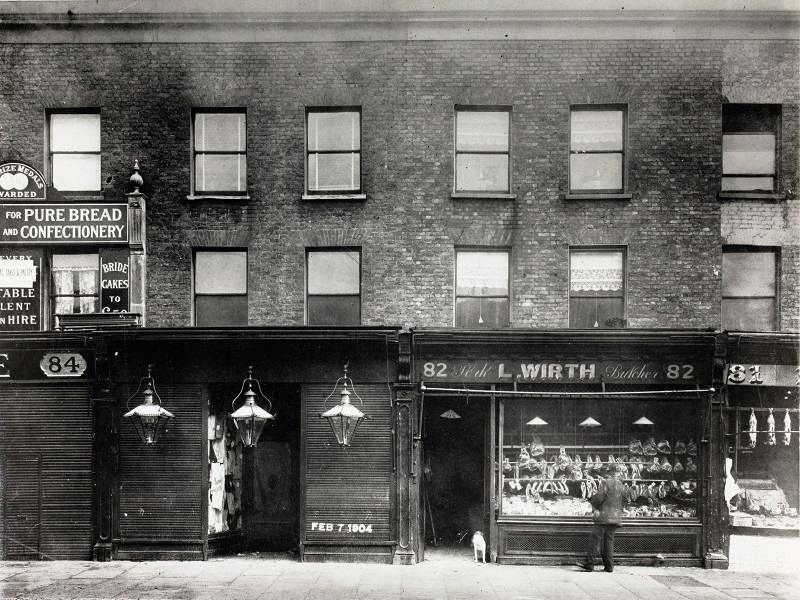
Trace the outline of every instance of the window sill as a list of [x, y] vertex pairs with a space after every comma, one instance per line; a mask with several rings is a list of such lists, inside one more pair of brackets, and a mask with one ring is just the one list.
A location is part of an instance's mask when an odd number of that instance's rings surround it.
[[744, 199], [771, 200], [777, 202], [786, 200], [786, 194], [766, 192], [719, 192], [718, 199], [723, 200], [740, 200]]
[[606, 194], [600, 193], [569, 193], [565, 195], [565, 200], [628, 200], [632, 199], [632, 194], [628, 193], [610, 193]]
[[510, 193], [480, 192], [451, 192], [451, 199], [502, 199], [515, 200], [518, 195]]
[[67, 192], [59, 192], [63, 200], [70, 202], [102, 202], [106, 200], [105, 194], [102, 192], [77, 192], [69, 191]]
[[302, 200], [351, 200], [366, 200], [366, 194], [302, 194]]
[[196, 195], [187, 195], [186, 199], [190, 201], [207, 200], [215, 200], [238, 201], [250, 201], [250, 195], [234, 195], [212, 194], [198, 194]]

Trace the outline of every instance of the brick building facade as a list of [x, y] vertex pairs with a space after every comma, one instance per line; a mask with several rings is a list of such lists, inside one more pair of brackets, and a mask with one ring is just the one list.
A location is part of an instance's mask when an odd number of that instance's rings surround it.
[[[282, 5], [256, 12], [245, 2], [224, 13], [186, 1], [168, 10], [135, 5], [118, 14], [102, 6], [10, 2], [1, 9], [0, 163], [19, 161], [38, 169], [49, 183], [48, 201], [90, 204], [141, 202], [142, 245], [131, 244], [131, 312], [141, 313], [142, 333], [106, 334], [104, 322], [92, 322], [101, 368], [92, 369], [94, 401], [116, 403], [147, 362], [148, 340], [166, 348], [170, 385], [191, 382], [192, 361], [179, 355], [187, 338], [216, 352], [230, 353], [240, 339], [273, 344], [281, 337], [263, 331], [311, 327], [322, 346], [333, 339], [309, 317], [309, 252], [349, 249], [358, 252], [358, 320], [344, 323], [373, 345], [385, 339], [385, 372], [376, 358], [361, 375], [370, 384], [388, 383], [398, 430], [407, 427], [407, 441], [393, 439], [391, 497], [393, 534], [380, 541], [404, 562], [421, 559], [426, 529], [424, 489], [412, 463], [403, 474], [401, 454], [424, 462], [425, 450], [413, 440], [420, 430], [426, 357], [486, 358], [477, 347], [503, 359], [503, 333], [530, 335], [513, 357], [543, 353], [564, 362], [583, 344], [591, 360], [604, 361], [601, 345], [611, 344], [610, 355], [671, 364], [669, 356], [686, 356], [708, 374], [685, 389], [713, 389], [697, 401], [697, 415], [714, 422], [723, 439], [729, 426], [722, 415], [725, 343], [723, 308], [726, 299], [726, 255], [764, 250], [776, 261], [769, 289], [743, 295], [774, 314], [759, 357], [737, 356], [739, 363], [795, 366], [800, 314], [799, 206], [800, 14], [773, 5], [762, 11], [676, 9], [662, 13], [597, 6], [545, 10], [512, 5], [479, 11], [417, 8], [318, 12]], [[471, 339], [476, 349], [472, 356], [424, 337], [425, 330], [480, 331], [484, 319], [457, 326], [457, 254], [480, 251], [499, 252], [508, 257], [505, 322]], [[309, 190], [309, 113], [334, 107], [358, 113], [360, 184], [348, 193], [315, 194]], [[774, 106], [774, 166], [767, 167], [772, 189], [723, 189], [725, 106]], [[506, 189], [458, 190], [456, 121], [460, 111], [508, 114]], [[244, 319], [237, 333], [193, 332], [198, 320], [197, 252], [240, 251], [245, 257]], [[246, 186], [239, 194], [198, 192], [197, 113], [244, 115]], [[68, 192], [54, 187], [51, 115], [74, 111], [99, 115], [99, 187], [91, 192]], [[571, 259], [595, 250], [619, 252], [622, 262], [621, 313], [604, 323], [595, 300], [596, 340], [571, 323]], [[621, 114], [620, 147], [595, 151], [620, 160], [619, 189], [595, 191], [569, 182], [585, 150], [575, 150], [576, 112], [593, 109]], [[95, 495], [94, 557], [164, 555], [157, 542], [124, 545], [119, 515]], [[701, 513], [702, 531], [674, 555], [676, 563], [715, 565], [726, 552], [727, 536], [710, 518], [723, 508], [718, 488]], [[61, 349], [55, 317], [56, 283], [46, 284], [51, 253], [86, 250], [65, 241], [42, 249], [40, 321]], [[337, 379], [312, 368], [262, 367], [276, 385], [303, 387]], [[217, 368], [197, 357], [207, 385], [239, 378], [236, 365]], [[707, 475], [719, 476], [728, 444], [720, 441], [702, 457]], [[485, 523], [498, 511], [494, 471], [487, 465]], [[306, 526], [298, 541], [311, 558], [320, 546], [341, 550], [332, 540], [316, 540]], [[180, 551], [191, 557], [213, 551], [203, 534], [177, 533], [195, 540]], [[2, 331], [7, 347], [26, 352], [29, 334]], [[108, 526], [117, 540], [98, 553], [97, 532]], [[38, 245], [1, 238], [5, 255]], [[520, 561], [496, 542], [510, 534], [494, 531], [494, 555]], [[634, 539], [628, 554], [634, 562], [650, 551]], [[484, 418], [498, 431], [494, 396]], [[107, 465], [107, 489], [119, 485], [119, 473]], [[135, 159], [143, 184], [129, 181]], [[341, 363], [363, 350], [341, 350]], [[773, 380], [776, 398], [790, 387]], [[668, 332], [690, 332], [691, 344]], [[767, 333], [744, 326], [743, 336]], [[298, 516], [300, 530], [315, 517]]]

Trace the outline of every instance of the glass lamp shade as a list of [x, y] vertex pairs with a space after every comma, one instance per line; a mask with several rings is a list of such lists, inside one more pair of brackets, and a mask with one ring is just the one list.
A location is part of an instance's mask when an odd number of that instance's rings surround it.
[[144, 391], [144, 402], [123, 416], [129, 418], [143, 442], [147, 445], [154, 445], [163, 431], [166, 424], [174, 415], [157, 404], [153, 403], [153, 397], [154, 393], [150, 384], [148, 384], [148, 388]]
[[350, 403], [350, 394], [345, 382], [344, 387], [341, 393], [341, 400], [340, 404], [321, 414], [320, 417], [327, 419], [340, 446], [345, 447], [350, 445], [354, 436], [356, 430], [361, 421], [365, 418], [365, 414]]
[[256, 447], [261, 434], [265, 426], [270, 420], [274, 420], [274, 415], [258, 406], [255, 402], [255, 394], [250, 388], [245, 394], [245, 401], [244, 405], [232, 413], [231, 416], [237, 429], [240, 438], [245, 447]]
[[587, 427], [597, 427], [601, 425], [600, 423], [590, 416], [579, 424], [580, 426]]

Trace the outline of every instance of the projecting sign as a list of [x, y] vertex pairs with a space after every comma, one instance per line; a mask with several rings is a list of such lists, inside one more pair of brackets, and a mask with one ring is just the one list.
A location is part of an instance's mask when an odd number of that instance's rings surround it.
[[101, 300], [101, 312], [122, 313], [129, 312], [130, 266], [130, 253], [128, 249], [104, 249], [100, 254]]
[[49, 204], [29, 203], [31, 204], [0, 204], [0, 243], [17, 244], [98, 244], [111, 243], [116, 244], [128, 242], [128, 204]]
[[21, 162], [7, 162], [0, 165], [0, 199], [15, 199], [46, 200], [46, 186], [44, 178], [40, 172], [33, 167]]

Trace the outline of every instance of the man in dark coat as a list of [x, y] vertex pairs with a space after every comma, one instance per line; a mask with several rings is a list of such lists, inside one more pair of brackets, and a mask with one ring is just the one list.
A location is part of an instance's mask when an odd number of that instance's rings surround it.
[[624, 487], [619, 478], [620, 474], [615, 463], [605, 473], [606, 478], [600, 483], [596, 492], [589, 500], [594, 508], [593, 517], [594, 524], [589, 539], [586, 558], [584, 562], [577, 564], [585, 570], [591, 572], [597, 562], [597, 554], [601, 554], [603, 564], [606, 572], [613, 572], [614, 538], [616, 531], [622, 524], [622, 512]]

